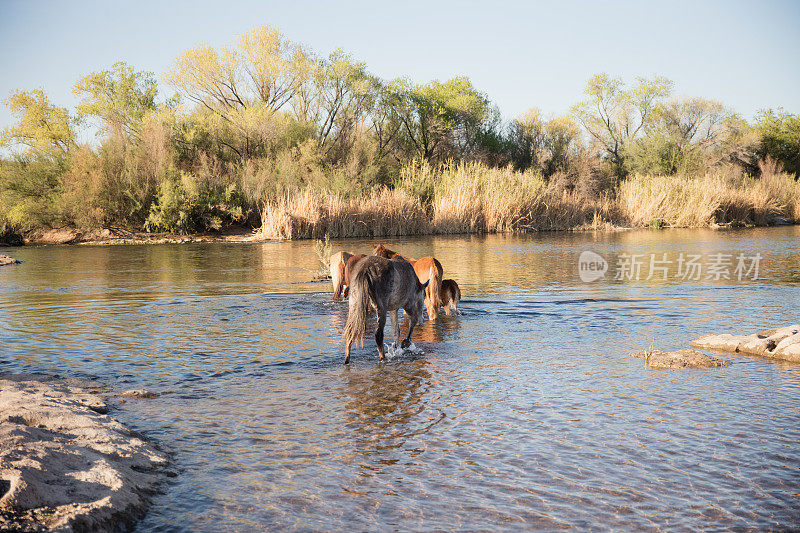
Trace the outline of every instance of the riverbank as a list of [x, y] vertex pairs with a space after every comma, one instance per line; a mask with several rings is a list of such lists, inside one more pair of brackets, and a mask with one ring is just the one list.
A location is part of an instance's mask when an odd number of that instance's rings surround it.
[[170, 226], [172, 233], [148, 233], [142, 229], [149, 226], [128, 221], [120, 225], [109, 224], [110, 216], [101, 221], [67, 223], [68, 217], [57, 218], [65, 225], [54, 228], [28, 220], [17, 221], [18, 227], [29, 228], [24, 233], [25, 242], [40, 244], [97, 243], [119, 244], [201, 242], [238, 242], [321, 238], [386, 237], [421, 235], [518, 233], [545, 231], [605, 231], [632, 228], [701, 228], [774, 226], [800, 223], [800, 185], [793, 176], [765, 169], [758, 180], [729, 170], [693, 176], [634, 175], [619, 182], [571, 181], [568, 177], [545, 179], [537, 172], [521, 172], [508, 168], [492, 168], [475, 162], [439, 165], [408, 165], [393, 186], [339, 188], [308, 186], [291, 189], [280, 195], [264, 199], [258, 215], [251, 208], [248, 223], [217, 220], [213, 231], [208, 224]]
[[142, 437], [109, 416], [103, 394], [107, 392], [103, 386], [88, 380], [62, 379], [42, 374], [0, 374], [0, 529], [30, 531], [48, 530], [69, 531], [103, 530], [112, 531], [127, 529], [142, 516], [162, 480], [168, 457]]

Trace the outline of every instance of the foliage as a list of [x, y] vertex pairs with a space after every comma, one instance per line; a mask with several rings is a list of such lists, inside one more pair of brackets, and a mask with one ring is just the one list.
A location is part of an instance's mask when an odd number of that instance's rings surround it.
[[800, 116], [787, 113], [780, 108], [776, 110], [769, 109], [760, 111], [756, 118], [756, 128], [759, 133], [760, 145], [756, 152], [759, 159], [769, 157], [780, 163], [787, 172], [796, 175], [800, 175]]
[[27, 155], [48, 158], [61, 158], [76, 146], [75, 137], [76, 120], [70, 116], [65, 108], [51, 104], [45, 93], [40, 88], [28, 91], [19, 90], [12, 92], [6, 102], [12, 114], [18, 118], [18, 122], [15, 126], [6, 128], [0, 132], [0, 146], [15, 148], [22, 147]]
[[106, 129], [120, 129], [129, 135], [138, 135], [146, 114], [156, 109], [157, 83], [153, 73], [135, 71], [132, 67], [123, 62], [118, 62], [109, 70], [102, 70], [88, 75], [78, 80], [74, 87], [74, 92], [80, 99], [77, 109], [80, 116], [93, 116], [104, 122]]
[[573, 107], [573, 113], [591, 137], [598, 142], [614, 167], [618, 176], [623, 177], [627, 172], [625, 165], [625, 150], [629, 143], [645, 133], [652, 124], [659, 104], [671, 94], [672, 82], [664, 77], [656, 77], [651, 80], [637, 77], [637, 84], [627, 90], [621, 78], [613, 78], [602, 72], [590, 78], [585, 92], [588, 98]]
[[[404, 78], [386, 81], [369, 72], [365, 63], [338, 49], [323, 57], [268, 26], [256, 27], [224, 47], [198, 46], [179, 55], [162, 78], [177, 94], [169, 99], [160, 94], [156, 76], [120, 62], [80, 78], [73, 89], [79, 100], [75, 115], [51, 102], [42, 89], [13, 91], [6, 101], [17, 121], [0, 134], [0, 224], [25, 230], [67, 224], [89, 229], [116, 224], [134, 230], [188, 232], [215, 230], [231, 224], [261, 225], [264, 236], [340, 236], [406, 232], [503, 231], [607, 226], [612, 220], [623, 224], [768, 223], [777, 212], [797, 221], [800, 211], [796, 189], [789, 182], [800, 170], [800, 118], [780, 109], [761, 111], [752, 125], [717, 101], [700, 98], [671, 98], [672, 82], [664, 78], [638, 78], [631, 84], [602, 73], [587, 80], [586, 99], [574, 106], [569, 116], [546, 116], [534, 108], [504, 125], [492, 101], [465, 76], [419, 84]], [[78, 127], [87, 122], [101, 125], [97, 145], [78, 144]], [[704, 195], [715, 186], [728, 196]], [[699, 206], [696, 217], [688, 212], [693, 201]]]

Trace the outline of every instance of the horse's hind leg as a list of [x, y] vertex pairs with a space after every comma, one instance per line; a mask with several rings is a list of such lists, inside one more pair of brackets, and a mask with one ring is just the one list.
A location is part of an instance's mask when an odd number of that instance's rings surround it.
[[378, 311], [378, 324], [377, 329], [375, 334], [375, 338], [378, 349], [379, 355], [379, 360], [383, 361], [385, 358], [385, 352], [383, 343], [384, 337], [384, 329], [386, 321], [386, 311]]
[[419, 320], [419, 316], [415, 313], [408, 313], [408, 310], [406, 308], [406, 313], [409, 314], [409, 329], [408, 334], [402, 342], [400, 346], [404, 349], [408, 348], [411, 344], [411, 339], [413, 331], [415, 326]]
[[399, 345], [400, 328], [398, 314], [398, 310], [390, 311], [390, 315], [395, 342], [394, 340], [394, 347], [400, 346]]

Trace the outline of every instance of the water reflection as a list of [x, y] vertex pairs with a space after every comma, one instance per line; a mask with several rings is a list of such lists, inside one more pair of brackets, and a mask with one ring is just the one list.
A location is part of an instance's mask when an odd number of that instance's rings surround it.
[[[428, 368], [429, 364], [425, 357], [413, 357], [358, 370], [345, 369], [342, 375], [340, 395], [347, 423], [346, 428], [352, 434], [355, 448], [361, 455], [381, 454], [387, 451], [403, 447], [409, 437], [424, 434], [444, 417], [444, 413], [431, 413], [425, 399], [430, 392], [432, 376]], [[391, 459], [392, 464], [398, 459]]]

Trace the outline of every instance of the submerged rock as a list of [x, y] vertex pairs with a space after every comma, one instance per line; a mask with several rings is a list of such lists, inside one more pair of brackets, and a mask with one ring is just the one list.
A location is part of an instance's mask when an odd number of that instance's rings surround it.
[[68, 380], [58, 380], [51, 376], [0, 374], [0, 530], [116, 531], [129, 528], [141, 516], [160, 482], [168, 457], [138, 435], [104, 413], [108, 409], [97, 393], [99, 387]]
[[702, 348], [759, 355], [789, 361], [800, 362], [800, 325], [796, 324], [780, 328], [777, 328], [750, 335], [715, 334], [702, 336], [692, 341], [691, 346]]
[[21, 262], [7, 255], [1, 254], [0, 255], [0, 266], [3, 266], [11, 264], [18, 264]]
[[149, 391], [145, 389], [139, 389], [135, 390], [131, 390], [125, 391], [120, 394], [121, 397], [130, 398], [137, 398], [150, 399], [159, 397], [159, 394]]
[[695, 350], [685, 349], [671, 352], [666, 352], [657, 350], [646, 352], [636, 352], [629, 354], [632, 357], [645, 359], [646, 363], [652, 368], [674, 369], [677, 368], [706, 368], [728, 366], [731, 362], [716, 358]]

